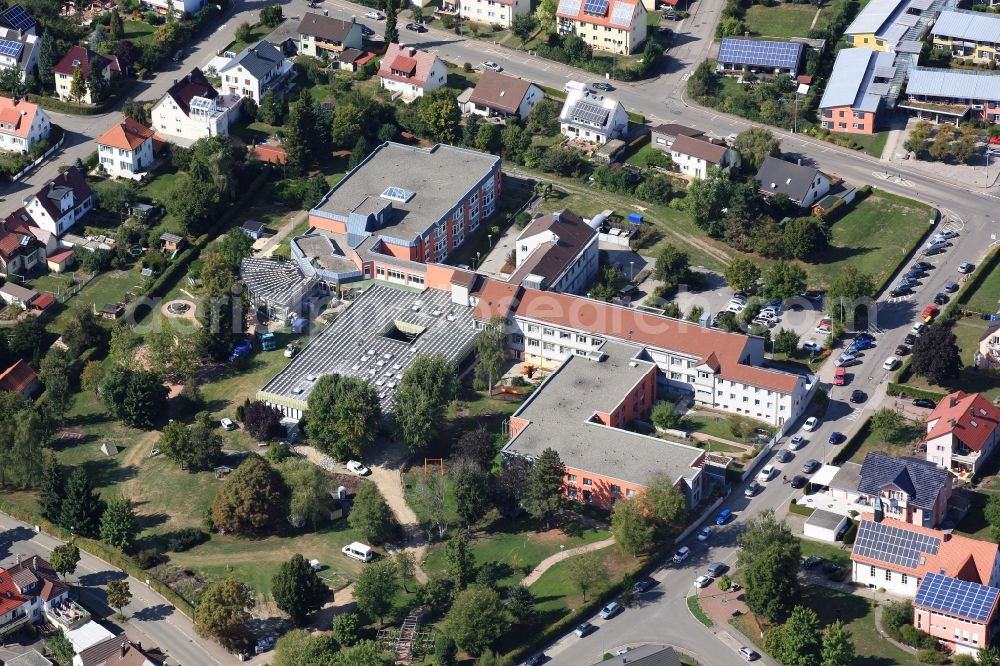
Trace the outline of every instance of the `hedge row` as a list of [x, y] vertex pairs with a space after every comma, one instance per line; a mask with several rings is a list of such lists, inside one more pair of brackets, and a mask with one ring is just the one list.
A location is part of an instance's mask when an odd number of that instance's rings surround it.
[[[940, 217], [940, 213], [936, 208], [932, 208], [934, 218], [926, 226], [924, 232], [909, 245], [896, 263], [886, 275], [882, 282], [876, 286], [875, 294], [879, 294], [886, 289], [899, 271], [911, 260], [912, 256], [921, 246], [925, 240], [931, 233], [935, 227], [933, 223]], [[887, 199], [900, 201], [912, 205], [913, 201], [881, 190], [876, 190], [874, 194]]]
[[904, 384], [890, 382], [887, 387], [887, 394], [891, 396], [898, 396], [903, 394], [917, 398], [924, 398], [932, 400], [936, 402], [945, 397], [945, 393], [920, 389]]
[[811, 507], [800, 505], [796, 503], [794, 497], [789, 503], [789, 512], [792, 513], [804, 516], [810, 516], [814, 513], [815, 509]]
[[861, 443], [868, 437], [871, 431], [870, 419], [867, 419], [852, 437], [848, 440], [834, 457], [830, 463], [834, 465], [839, 465], [849, 460], [856, 452], [860, 447]]

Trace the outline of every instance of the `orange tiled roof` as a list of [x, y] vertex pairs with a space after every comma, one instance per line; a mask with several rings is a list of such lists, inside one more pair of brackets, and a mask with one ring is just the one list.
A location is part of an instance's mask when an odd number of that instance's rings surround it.
[[9, 130], [0, 130], [6, 133], [21, 137], [27, 137], [38, 110], [38, 106], [23, 100], [15, 100], [5, 97], [0, 97], [0, 123], [14, 126]]
[[[566, 13], [557, 9], [556, 16], [584, 22], [589, 24], [626, 29], [630, 28], [642, 4], [640, 0], [610, 0], [606, 13], [602, 16], [586, 12], [587, 2], [579, 2], [579, 9], [573, 13]], [[616, 12], [616, 8], [621, 5], [632, 5], [627, 23], [617, 23], [612, 21], [612, 17], [624, 15]]]
[[0, 391], [7, 391], [21, 393], [37, 380], [37, 375], [30, 365], [21, 358], [15, 364], [11, 366], [0, 375]]
[[[414, 84], [421, 87], [426, 83], [437, 57], [435, 54], [411, 47], [390, 43], [382, 59], [378, 75], [383, 78]], [[395, 74], [393, 70], [412, 73], [410, 77], [406, 77]]]
[[0, 617], [16, 609], [27, 602], [27, 599], [21, 596], [17, 587], [13, 582], [10, 575], [4, 570], [0, 568]]
[[132, 151], [137, 149], [147, 140], [154, 136], [154, 130], [146, 127], [131, 117], [125, 116], [121, 122], [112, 126], [95, 141], [100, 145], [107, 145], [119, 149]]
[[949, 434], [953, 435], [973, 451], [980, 451], [996, 429], [1000, 423], [1000, 409], [980, 394], [966, 394], [961, 390], [944, 397], [927, 418], [927, 424], [935, 422], [927, 435], [928, 440]]

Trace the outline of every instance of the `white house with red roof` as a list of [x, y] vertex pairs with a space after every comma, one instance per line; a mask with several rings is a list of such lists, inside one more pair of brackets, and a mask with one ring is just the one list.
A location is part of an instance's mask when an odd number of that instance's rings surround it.
[[108, 174], [114, 177], [121, 176], [136, 179], [149, 169], [154, 159], [153, 138], [156, 131], [146, 127], [131, 117], [125, 116], [122, 121], [112, 126], [97, 139], [100, 164]]
[[995, 451], [1000, 440], [1000, 409], [981, 394], [966, 394], [961, 390], [944, 397], [927, 418], [926, 452], [927, 460], [959, 474], [976, 474]]
[[641, 0], [559, 0], [556, 13], [557, 27], [560, 33], [575, 33], [594, 49], [622, 54], [628, 54], [637, 50], [647, 38], [647, 11]]
[[504, 29], [510, 29], [514, 16], [527, 14], [531, 12], [531, 5], [530, 0], [459, 0], [458, 5], [459, 14], [462, 18], [473, 22], [496, 25]]
[[4, 636], [18, 629], [25, 624], [39, 622], [54, 609], [59, 608], [68, 601], [69, 589], [59, 578], [48, 562], [37, 556], [23, 559], [19, 555], [17, 563], [7, 569], [0, 568], [0, 636]]
[[171, 142], [187, 146], [202, 138], [228, 134], [229, 126], [239, 118], [240, 94], [222, 95], [211, 84], [200, 69], [194, 68], [190, 73], [175, 82], [151, 110], [152, 128], [158, 135]]
[[18, 224], [13, 214], [0, 223], [0, 269], [6, 275], [15, 275], [24, 276], [45, 263], [46, 257], [46, 245], [37, 238], [23, 225]]
[[97, 67], [101, 75], [106, 81], [110, 81], [113, 76], [122, 73], [117, 56], [99, 54], [83, 46], [73, 46], [53, 68], [55, 76], [55, 90], [59, 98], [65, 101], [76, 101], [88, 104], [94, 103], [89, 85], [85, 85], [82, 95], [77, 99], [72, 93], [72, 80], [77, 69], [81, 71], [85, 83], [90, 76], [91, 67]]
[[60, 237], [88, 213], [93, 208], [94, 194], [82, 175], [73, 166], [47, 183], [37, 192], [24, 200], [24, 207], [37, 226]]
[[391, 43], [382, 59], [378, 73], [382, 87], [395, 95], [400, 95], [405, 102], [412, 101], [430, 91], [444, 86], [447, 81], [447, 72], [443, 61], [434, 54], [414, 47]]
[[45, 111], [36, 105], [23, 100], [17, 100], [5, 97], [0, 97], [0, 150], [6, 150], [25, 154], [37, 143], [48, 138], [51, 127], [50, 117]]

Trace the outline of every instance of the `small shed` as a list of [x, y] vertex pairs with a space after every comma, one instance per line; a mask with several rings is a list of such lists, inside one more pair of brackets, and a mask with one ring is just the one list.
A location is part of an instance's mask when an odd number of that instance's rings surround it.
[[46, 260], [49, 270], [55, 273], [61, 273], [66, 271], [73, 264], [74, 258], [74, 251], [71, 249], [63, 249], [48, 256]]
[[157, 217], [159, 210], [157, 206], [143, 203], [134, 203], [129, 208], [131, 214], [136, 217], [144, 221], [151, 221]]
[[38, 312], [45, 312], [55, 304], [56, 300], [52, 294], [47, 293], [43, 293], [31, 301], [30, 306], [31, 310]]
[[100, 448], [101, 452], [107, 456], [111, 457], [116, 455], [119, 451], [115, 443], [105, 440], [102, 444]]
[[621, 139], [612, 139], [599, 147], [593, 155], [594, 161], [599, 163], [608, 164], [618, 161], [622, 154], [626, 145]]
[[232, 468], [228, 466], [222, 465], [213, 469], [216, 480], [224, 480], [233, 472]]
[[838, 536], [848, 523], [849, 519], [847, 516], [820, 509], [816, 509], [811, 516], [809, 516], [804, 525], [804, 536], [815, 539], [831, 542], [835, 542]]
[[246, 220], [241, 227], [241, 230], [247, 235], [254, 240], [261, 238], [265, 233], [266, 227], [264, 223], [254, 220]]
[[101, 309], [99, 314], [103, 319], [116, 320], [125, 314], [125, 307], [120, 304], [105, 304]]
[[184, 243], [183, 237], [172, 233], [166, 232], [160, 235], [160, 247], [161, 251], [172, 253], [181, 249]]

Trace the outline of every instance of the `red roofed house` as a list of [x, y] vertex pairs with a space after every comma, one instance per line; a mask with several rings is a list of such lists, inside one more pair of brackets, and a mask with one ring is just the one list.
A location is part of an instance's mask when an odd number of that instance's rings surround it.
[[0, 97], [0, 149], [25, 154], [38, 142], [48, 138], [51, 126], [50, 118], [46, 112], [36, 105], [23, 100], [16, 100], [5, 97]]
[[35, 194], [24, 200], [25, 209], [39, 228], [61, 236], [88, 213], [93, 208], [94, 194], [82, 175], [73, 166], [47, 183]]
[[26, 622], [36, 623], [41, 622], [44, 616], [69, 602], [69, 588], [61, 580], [48, 562], [37, 556], [23, 558], [19, 554], [17, 563], [6, 569], [0, 568], [0, 635], [7, 634]]
[[39, 387], [37, 375], [30, 365], [21, 358], [14, 364], [0, 374], [0, 391], [20, 393], [26, 397], [30, 397]]
[[958, 473], [976, 474], [994, 452], [1000, 439], [1000, 409], [980, 394], [968, 394], [958, 391], [943, 398], [927, 418], [927, 460]]
[[13, 213], [0, 223], [0, 267], [5, 275], [17, 275], [24, 276], [39, 267], [45, 259], [46, 253], [46, 246], [34, 236], [28, 229], [28, 225], [22, 224], [17, 215], [24, 212], [23, 208]]
[[647, 11], [641, 0], [560, 0], [556, 10], [557, 25], [560, 33], [575, 33], [595, 50], [609, 51], [621, 54], [628, 54], [637, 50], [647, 37]]
[[[510, 29], [514, 16], [527, 14], [531, 12], [531, 0], [457, 0], [457, 8], [462, 18], [473, 22], [496, 25], [504, 29]], [[456, 7], [456, 1], [443, 3], [452, 7]]]
[[391, 43], [382, 59], [378, 74], [381, 81], [381, 87], [393, 93], [402, 95], [404, 101], [410, 101], [446, 84], [447, 80], [447, 72], [444, 64], [435, 54], [412, 47]]
[[89, 86], [85, 84], [83, 94], [78, 98], [72, 94], [72, 82], [76, 68], [81, 70], [85, 83], [88, 79], [92, 65], [98, 67], [103, 78], [108, 81], [115, 75], [122, 71], [116, 56], [99, 54], [83, 46], [73, 46], [56, 65], [53, 69], [55, 74], [55, 89], [59, 98], [65, 101], [74, 101], [90, 104], [94, 104]]
[[73, 264], [75, 252], [71, 249], [64, 249], [56, 252], [50, 255], [46, 258], [47, 265], [50, 271], [57, 273], [62, 273], [69, 269]]
[[20, 591], [6, 571], [0, 570], [0, 636], [4, 636], [19, 629], [30, 621], [28, 613], [28, 599], [20, 595]]
[[139, 178], [152, 165], [154, 152], [153, 144], [154, 130], [146, 127], [131, 117], [125, 116], [122, 121], [112, 126], [97, 139], [100, 164], [111, 177], [122, 176], [135, 179]]

